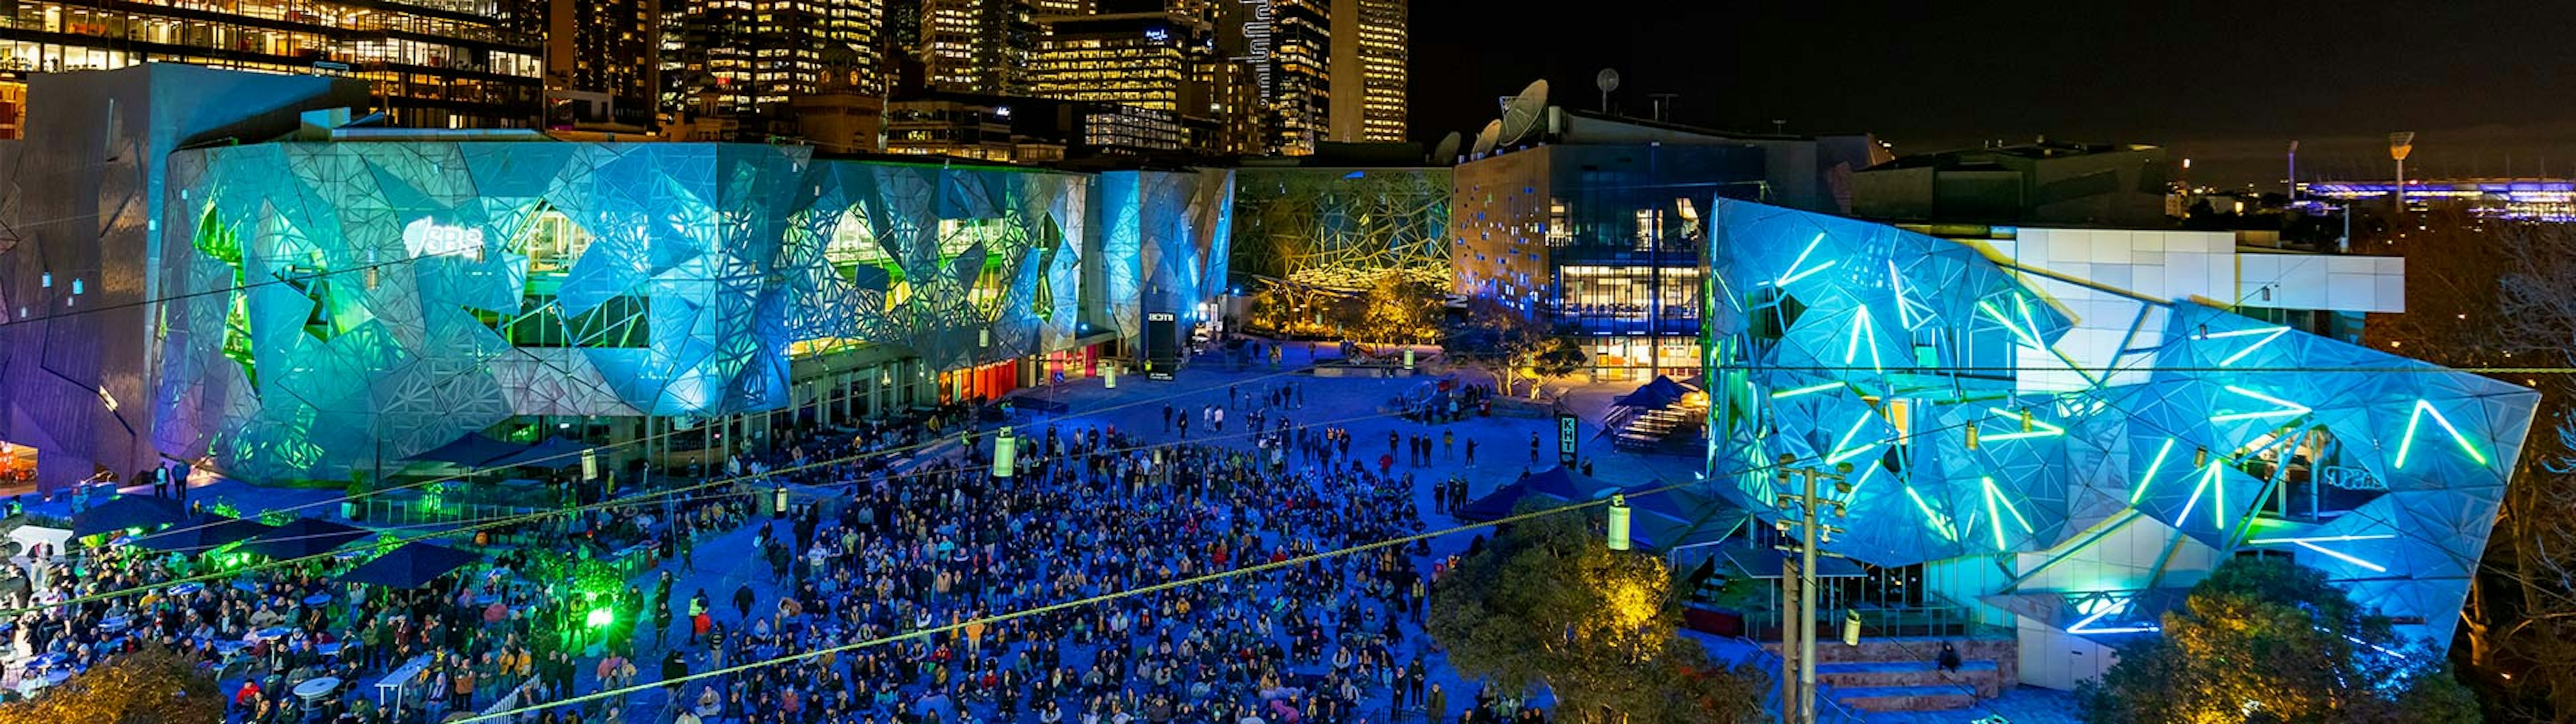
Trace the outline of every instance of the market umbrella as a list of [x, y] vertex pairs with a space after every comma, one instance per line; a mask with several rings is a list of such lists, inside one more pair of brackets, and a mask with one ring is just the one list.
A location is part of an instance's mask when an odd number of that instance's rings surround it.
[[534, 467], [552, 470], [560, 470], [582, 464], [580, 452], [591, 446], [561, 437], [550, 437], [544, 441], [513, 454], [486, 462], [484, 467]]
[[480, 553], [415, 542], [406, 544], [353, 568], [338, 579], [344, 582], [370, 584], [395, 588], [415, 588], [425, 585], [440, 576], [480, 560]]
[[1616, 398], [1611, 405], [1615, 407], [1631, 407], [1648, 409], [1661, 408], [1683, 398], [1691, 390], [1665, 376], [1658, 376], [1650, 382], [1625, 395]]
[[475, 433], [468, 433], [442, 446], [408, 456], [404, 459], [409, 461], [447, 463], [467, 467], [480, 467], [494, 460], [515, 455], [526, 450], [526, 446], [500, 441]]
[[328, 553], [347, 543], [369, 535], [366, 530], [315, 518], [299, 518], [284, 525], [249, 538], [239, 547], [242, 551], [279, 559], [300, 558]]
[[74, 536], [81, 537], [102, 534], [110, 534], [132, 528], [151, 528], [182, 519], [185, 511], [174, 501], [162, 498], [129, 495], [116, 497], [74, 515]]
[[248, 539], [269, 531], [272, 527], [256, 520], [235, 518], [217, 515], [203, 515], [184, 520], [166, 531], [141, 537], [133, 544], [148, 550], [191, 553], [206, 551], [226, 544]]

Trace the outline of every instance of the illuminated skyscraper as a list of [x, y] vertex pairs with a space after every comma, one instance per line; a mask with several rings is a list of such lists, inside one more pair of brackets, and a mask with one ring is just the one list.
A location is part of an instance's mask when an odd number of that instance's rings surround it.
[[1334, 27], [1330, 70], [1332, 79], [1330, 122], [1331, 140], [1349, 142], [1400, 142], [1406, 139], [1408, 70], [1408, 0], [1335, 0], [1333, 7]]
[[1040, 33], [1028, 0], [920, 0], [922, 57], [926, 65], [927, 85], [936, 90], [975, 93], [1014, 94], [1026, 91], [1028, 62]]
[[1263, 82], [1263, 96], [1267, 107], [1266, 152], [1287, 155], [1310, 155], [1329, 132], [1330, 96], [1331, 81], [1327, 65], [1331, 51], [1330, 15], [1324, 0], [1267, 0], [1269, 20], [1268, 31], [1267, 77]]
[[279, 73], [351, 77], [369, 82], [375, 107], [397, 125], [426, 128], [531, 127], [539, 116], [544, 74], [544, 0], [456, 0], [385, 2], [366, 0], [228, 0], [224, 2], [100, 2], [96, 0], [23, 0], [0, 5], [0, 97], [15, 97], [26, 73], [114, 69], [154, 62], [174, 62]]
[[549, 94], [547, 124], [603, 122], [641, 130], [653, 128], [661, 89], [662, 20], [659, 0], [551, 0], [548, 15], [546, 90]]
[[1048, 29], [1030, 63], [1031, 95], [1064, 100], [1110, 102], [1163, 111], [1204, 111], [1208, 97], [1196, 71], [1210, 48], [1211, 29], [1204, 23], [1149, 0], [1137, 8], [1111, 8], [1122, 12], [1069, 16], [1042, 16], [1038, 21]]
[[868, 95], [883, 93], [881, 71], [883, 8], [879, 0], [687, 0], [690, 4], [676, 23], [666, 24], [666, 33], [676, 32], [677, 42], [666, 42], [666, 109], [694, 106], [697, 92], [713, 91], [718, 111], [738, 117], [781, 112], [796, 96], [821, 92], [828, 73], [855, 73], [848, 86]]

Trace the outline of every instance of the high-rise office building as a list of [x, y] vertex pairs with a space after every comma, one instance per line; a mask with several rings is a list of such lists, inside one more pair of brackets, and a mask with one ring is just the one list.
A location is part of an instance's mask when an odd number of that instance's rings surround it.
[[920, 40], [928, 87], [943, 91], [1016, 95], [1026, 91], [1028, 62], [1040, 35], [1029, 0], [920, 0], [921, 27]]
[[1406, 138], [1408, 69], [1408, 0], [1335, 0], [1332, 11], [1333, 26], [1330, 68], [1332, 83], [1330, 118], [1330, 140], [1346, 142], [1403, 142]]
[[377, 107], [395, 124], [414, 127], [529, 127], [538, 119], [543, 83], [543, 3], [520, 0], [446, 0], [390, 3], [367, 0], [230, 0], [218, 3], [111, 3], [100, 0], [24, 0], [0, 6], [0, 83], [16, 86], [26, 73], [118, 68], [161, 61], [287, 73], [344, 76], [369, 81]]
[[720, 111], [741, 117], [782, 111], [796, 96], [821, 92], [827, 75], [846, 69], [857, 74], [854, 86], [861, 93], [882, 93], [879, 31], [883, 9], [878, 0], [694, 0], [683, 25], [682, 66], [692, 65], [676, 100], [686, 104], [688, 95], [711, 90]]
[[1267, 76], [1264, 85], [1266, 152], [1285, 155], [1311, 154], [1329, 132], [1331, 76], [1328, 68], [1332, 36], [1328, 0], [1266, 0], [1269, 10]]
[[661, 94], [662, 21], [659, 0], [550, 0], [548, 14], [546, 89], [548, 93], [546, 121], [549, 126], [602, 124], [645, 131], [654, 128]]
[[1100, 14], [1039, 17], [1040, 24], [1047, 29], [1030, 64], [1030, 94], [1043, 98], [1116, 103], [1163, 111], [1203, 111], [1207, 104], [1207, 89], [1200, 84], [1200, 67], [1208, 63], [1211, 28], [1199, 20], [1167, 9], [1157, 0], [1144, 0]]

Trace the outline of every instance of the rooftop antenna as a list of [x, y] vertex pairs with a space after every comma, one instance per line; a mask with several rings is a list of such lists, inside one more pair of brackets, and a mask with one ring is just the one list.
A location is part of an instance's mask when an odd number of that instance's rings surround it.
[[1501, 117], [1496, 140], [1497, 147], [1508, 147], [1517, 145], [1529, 139], [1541, 126], [1541, 119], [1547, 108], [1548, 83], [1543, 79], [1530, 83], [1522, 92], [1505, 103]]
[[1674, 99], [1678, 99], [1679, 93], [1667, 93], [1648, 94], [1653, 103], [1652, 107], [1653, 119], [1660, 121], [1669, 121]]
[[1620, 83], [1620, 75], [1615, 69], [1605, 68], [1596, 73], [1596, 86], [1601, 94], [1601, 104], [1600, 109], [1603, 114], [1609, 113], [1608, 108], [1610, 94], [1618, 88]]

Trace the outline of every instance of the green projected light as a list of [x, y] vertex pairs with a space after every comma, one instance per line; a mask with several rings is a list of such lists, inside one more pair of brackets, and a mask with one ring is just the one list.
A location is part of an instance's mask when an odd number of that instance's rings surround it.
[[2256, 350], [2278, 339], [2291, 329], [2284, 326], [2246, 329], [2200, 335], [2196, 338], [2203, 340], [2227, 338], [2256, 335], [2264, 335], [2261, 339], [2220, 360], [2220, 367], [2230, 366]]
[[2048, 346], [2038, 340], [2034, 334], [2025, 331], [1989, 302], [1980, 300], [1976, 305], [1979, 310], [1984, 312], [1997, 322], [2005, 327], [2010, 333], [2024, 344], [2031, 347], [2044, 349]]
[[[1723, 381], [1707, 415], [1706, 481], [1729, 500], [1748, 501], [1762, 517], [1782, 517], [1773, 460], [1859, 466], [1832, 497], [1853, 519], [1824, 548], [1870, 566], [1982, 566], [1999, 554], [2027, 554], [2012, 576], [1955, 578], [1945, 589], [2019, 618], [2015, 624], [2077, 634], [2146, 634], [2192, 577], [2244, 550], [2293, 554], [2351, 590], [2354, 600], [2404, 618], [2405, 636], [2449, 642], [2467, 578], [2454, 563], [2477, 560], [2485, 548], [2541, 395], [2505, 380], [2449, 369], [2199, 301], [2228, 298], [2226, 278], [2179, 272], [2202, 263], [2135, 253], [2172, 240], [2109, 232], [1995, 228], [1966, 239], [1723, 198], [1715, 200], [1702, 253], [1704, 378]], [[2316, 472], [2317, 483], [2379, 492], [2316, 499], [2317, 515], [2273, 516], [2295, 458]], [[2211, 249], [2217, 264], [2240, 264], [2270, 250], [2236, 247], [2223, 232], [2180, 232]], [[2097, 595], [2138, 610], [2057, 605], [2055, 595]], [[2090, 265], [2043, 262], [2136, 255], [2134, 270]], [[2186, 291], [2138, 281], [2169, 277], [2198, 280]], [[2291, 317], [2325, 310], [2292, 305]]]
[[1994, 484], [1991, 476], [1980, 479], [1992, 526], [1997, 549], [2007, 549], [2001, 514], [1996, 511], [1999, 503], [2004, 511], [2009, 511], [2013, 519], [2027, 532], [2036, 533], [2035, 529], [2028, 520]]
[[1818, 233], [1808, 244], [1795, 261], [1790, 264], [1788, 271], [1775, 281], [1775, 286], [1783, 288], [1794, 282], [1835, 266], [1838, 262], [1831, 259], [1814, 267], [1803, 270], [1799, 269], [1825, 238], [1825, 233]]
[[2409, 459], [2421, 420], [2428, 414], [2452, 437], [2461, 450], [2479, 465], [2486, 465], [2488, 461], [2456, 427], [2426, 400], [2419, 398], [2414, 406], [2393, 464], [2396, 468], [2403, 469]]
[[1836, 389], [1844, 385], [1840, 382], [1828, 382], [1820, 384], [1804, 387], [1774, 392], [1769, 395], [1771, 399], [1777, 400]]
[[1919, 510], [1925, 517], [1927, 525], [1937, 532], [1946, 540], [1957, 541], [1957, 535], [1951, 528], [1945, 517], [1934, 511], [1915, 489], [1909, 485], [1904, 488], [1905, 492]]
[[[1985, 442], [2006, 441], [2064, 435], [2065, 431], [2063, 427], [2034, 418], [2027, 420], [2034, 429], [2023, 431], [1995, 434], [1981, 434], [1980, 439]], [[1989, 413], [2017, 422], [2022, 421], [2022, 417], [1998, 408], [1990, 408]]]
[[2167, 437], [2142, 477], [2135, 483], [2130, 500], [2131, 505], [2137, 505], [2156, 477], [2160, 469], [2176, 442], [2174, 438]]
[[2294, 417], [2312, 412], [2312, 408], [2304, 405], [2232, 385], [2226, 385], [2222, 388], [2229, 392], [2277, 405], [2277, 409], [2259, 411], [2230, 413], [2213, 415], [2208, 419], [2212, 422], [2220, 422], [2277, 417]]

